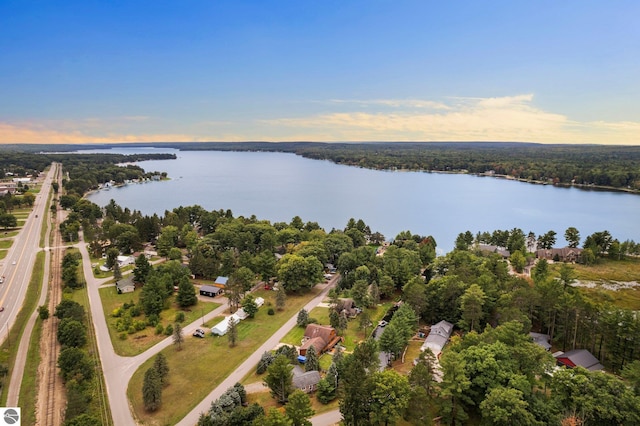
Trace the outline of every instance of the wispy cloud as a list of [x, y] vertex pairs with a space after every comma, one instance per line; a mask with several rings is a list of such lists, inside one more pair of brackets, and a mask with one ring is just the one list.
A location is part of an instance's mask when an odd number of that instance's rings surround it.
[[177, 141], [232, 141], [255, 140], [286, 141], [298, 140], [319, 141], [510, 141], [560, 143], [640, 144], [640, 122], [575, 121], [565, 115], [544, 110], [535, 106], [533, 93], [512, 96], [483, 98], [450, 97], [443, 100], [397, 99], [381, 99], [365, 100], [333, 99], [322, 102], [310, 101], [316, 113], [304, 113], [297, 107], [288, 114], [270, 111], [276, 118], [265, 119], [255, 118], [228, 120], [220, 116], [210, 119], [202, 118], [189, 122], [144, 116], [134, 116], [24, 122], [0, 122], [0, 143], [59, 143]]
[[[424, 112], [406, 109], [405, 104], [392, 101], [373, 101], [368, 104], [398, 105], [394, 111], [379, 111], [355, 110], [351, 112], [332, 112], [303, 117], [286, 118], [264, 121], [275, 127], [283, 126], [293, 128], [300, 133], [300, 129], [306, 129], [309, 136], [319, 133], [332, 136], [327, 140], [424, 141], [526, 141], [548, 143], [585, 143], [640, 144], [640, 122], [574, 122], [564, 115], [542, 110], [534, 106], [532, 93], [514, 96], [486, 98], [448, 98], [449, 102], [438, 108], [440, 111]], [[409, 105], [415, 105], [418, 101], [411, 101]]]

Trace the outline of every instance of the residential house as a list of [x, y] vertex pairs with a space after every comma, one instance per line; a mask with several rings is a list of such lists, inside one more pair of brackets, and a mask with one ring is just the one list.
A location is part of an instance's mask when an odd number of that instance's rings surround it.
[[221, 294], [223, 290], [221, 288], [208, 285], [202, 285], [199, 290], [199, 294], [204, 296], [211, 297], [215, 297], [220, 294]]
[[343, 340], [341, 336], [337, 336], [335, 329], [329, 326], [314, 324], [310, 324], [306, 327], [302, 344], [299, 350], [299, 355], [306, 356], [307, 349], [313, 346], [315, 349], [317, 354], [321, 354], [328, 350], [332, 349], [337, 343]]
[[133, 292], [135, 289], [135, 285], [131, 277], [127, 277], [122, 279], [116, 282], [116, 287], [118, 294]]
[[228, 330], [229, 326], [229, 322], [232, 317], [237, 324], [244, 318], [242, 318], [235, 313], [235, 314], [225, 318], [213, 327], [211, 329], [212, 334], [222, 336], [226, 334]]
[[353, 299], [347, 298], [342, 298], [338, 300], [337, 312], [341, 314], [345, 314], [349, 318], [355, 318], [361, 311], [361, 309], [357, 308]]
[[225, 289], [227, 285], [228, 279], [228, 277], [218, 276], [215, 281], [213, 285], [220, 288]]
[[312, 370], [307, 372], [299, 373], [294, 369], [294, 374], [292, 379], [292, 383], [295, 388], [301, 390], [306, 393], [314, 392], [317, 388], [318, 384], [321, 379], [319, 371]]
[[549, 351], [551, 347], [551, 342], [550, 344], [551, 339], [549, 335], [540, 333], [532, 332], [530, 332], [529, 335], [532, 338], [533, 342], [545, 349], [547, 351]]
[[579, 366], [591, 371], [599, 371], [604, 369], [603, 365], [599, 363], [598, 359], [587, 350], [585, 349], [575, 349], [570, 351], [554, 355], [558, 364], [571, 368], [577, 367]]
[[421, 347], [421, 352], [429, 348], [437, 358], [438, 356], [448, 341], [453, 331], [453, 324], [443, 320], [431, 326], [429, 334]]
[[123, 267], [135, 263], [135, 260], [133, 256], [125, 256], [119, 255], [121, 256], [117, 256], [117, 261], [120, 267]]
[[566, 262], [575, 262], [579, 260], [582, 254], [583, 249], [580, 248], [564, 247], [562, 248], [541, 249], [536, 251], [536, 256], [539, 260], [543, 258], [548, 260]]
[[484, 244], [478, 244], [478, 250], [485, 253], [496, 253], [501, 255], [505, 259], [510, 257], [510, 252], [504, 248], [499, 246]]

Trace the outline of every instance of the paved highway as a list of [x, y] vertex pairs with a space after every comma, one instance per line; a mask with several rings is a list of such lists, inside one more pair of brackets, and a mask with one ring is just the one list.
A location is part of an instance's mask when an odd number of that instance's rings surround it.
[[0, 314], [0, 344], [7, 338], [9, 329], [14, 325], [17, 315], [23, 303], [35, 261], [36, 254], [40, 249], [39, 244], [43, 220], [47, 217], [45, 209], [48, 196], [57, 165], [53, 164], [43, 181], [40, 192], [36, 196], [33, 209], [18, 235], [16, 235], [6, 257], [0, 263], [0, 275], [4, 277], [4, 283], [0, 285], [0, 306], [5, 308]]

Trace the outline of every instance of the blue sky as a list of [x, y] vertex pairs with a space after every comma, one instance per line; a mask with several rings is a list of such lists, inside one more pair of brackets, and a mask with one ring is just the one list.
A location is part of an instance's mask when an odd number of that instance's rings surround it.
[[0, 5], [0, 143], [25, 142], [186, 141], [297, 140], [330, 141], [431, 141], [435, 140], [524, 141], [551, 143], [591, 143], [640, 144], [640, 1], [562, 1], [320, 1], [68, 1], [46, 2], [1, 0]]

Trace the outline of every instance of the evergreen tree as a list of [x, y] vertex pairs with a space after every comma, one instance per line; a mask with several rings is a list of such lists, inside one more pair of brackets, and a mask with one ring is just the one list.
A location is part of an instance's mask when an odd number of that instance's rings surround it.
[[283, 310], [286, 304], [286, 293], [283, 289], [279, 288], [278, 287], [278, 291], [276, 293], [276, 309], [280, 311]]
[[133, 277], [134, 281], [144, 284], [149, 274], [153, 270], [152, 266], [144, 254], [140, 254], [135, 262], [135, 266], [133, 272]]
[[297, 388], [289, 397], [289, 402], [286, 404], [285, 409], [286, 416], [291, 420], [293, 426], [311, 426], [312, 423], [308, 420], [315, 412], [311, 407], [310, 399], [307, 394]]
[[196, 291], [194, 286], [188, 278], [182, 277], [180, 281], [176, 298], [179, 306], [183, 308], [196, 305], [198, 300], [196, 295]]
[[267, 369], [267, 375], [264, 380], [264, 383], [270, 388], [272, 396], [280, 403], [286, 403], [293, 388], [292, 380], [293, 376], [292, 370], [293, 368], [288, 357], [284, 355], [279, 355], [276, 358]]
[[181, 346], [184, 340], [183, 331], [182, 327], [180, 323], [174, 323], [173, 332], [173, 343], [178, 346], [178, 350], [181, 350]]
[[319, 360], [314, 346], [310, 346], [306, 353], [305, 371], [314, 371], [312, 370], [318, 371], [319, 369]]
[[142, 388], [144, 406], [147, 411], [156, 411], [161, 406], [162, 400], [162, 381], [156, 369], [152, 367], [145, 372], [143, 384], [143, 390]]
[[155, 356], [153, 368], [157, 371], [161, 384], [164, 385], [167, 383], [167, 378], [169, 371], [169, 367], [167, 363], [166, 357], [160, 352]]
[[296, 323], [299, 327], [305, 327], [308, 325], [309, 317], [308, 313], [304, 308], [299, 311], [299, 312], [297, 316]]
[[237, 321], [232, 317], [230, 317], [228, 323], [227, 337], [228, 337], [229, 346], [233, 347], [236, 345], [238, 337]]

